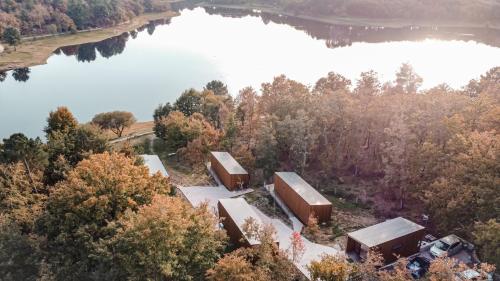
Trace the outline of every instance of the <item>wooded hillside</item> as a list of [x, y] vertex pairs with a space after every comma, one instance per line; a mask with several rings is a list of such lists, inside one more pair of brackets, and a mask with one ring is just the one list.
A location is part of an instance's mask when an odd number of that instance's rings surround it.
[[48, 0], [50, 1], [36, 0], [17, 1], [11, 0], [0, 0], [0, 35], [6, 27], [13, 27], [19, 29], [22, 35], [30, 35], [73, 31], [79, 29], [83, 29], [93, 27], [111, 26], [130, 19], [145, 12], [155, 12], [164, 11], [169, 8], [169, 1], [161, 0], [122, 0], [118, 1], [112, 0]]
[[274, 0], [270, 1], [256, 0], [214, 0], [213, 2], [221, 4], [235, 4], [237, 5], [250, 3], [268, 5], [272, 5], [296, 14], [304, 14], [314, 16], [342, 16], [385, 19], [407, 19], [439, 21], [446, 20], [454, 20], [468, 22], [479, 22], [483, 23], [496, 22], [500, 22], [500, 2], [495, 0], [488, 1], [450, 0]]

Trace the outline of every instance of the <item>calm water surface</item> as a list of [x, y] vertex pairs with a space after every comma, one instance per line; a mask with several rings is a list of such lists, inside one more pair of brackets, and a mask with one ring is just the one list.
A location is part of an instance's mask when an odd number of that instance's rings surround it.
[[61, 48], [48, 60], [49, 64], [9, 73], [0, 86], [0, 139], [16, 132], [22, 132], [32, 137], [41, 135], [48, 112], [62, 105], [68, 106], [81, 122], [88, 122], [96, 113], [114, 110], [125, 110], [133, 112], [140, 121], [151, 120], [154, 108], [159, 104], [175, 100], [183, 90], [192, 87], [201, 89], [207, 82], [216, 79], [221, 80], [228, 84], [230, 91], [234, 96], [244, 86], [252, 86], [259, 89], [261, 83], [270, 81], [280, 73], [309, 85], [332, 70], [354, 80], [364, 71], [373, 69], [379, 73], [382, 81], [394, 80], [395, 73], [402, 63], [409, 62], [424, 79], [424, 89], [444, 82], [455, 88], [463, 87], [470, 79], [476, 78], [491, 68], [500, 65], [500, 33], [490, 30], [438, 30], [430, 28], [410, 28], [400, 29], [334, 26], [269, 15], [251, 15], [226, 11], [197, 8], [193, 10], [183, 10], [180, 16], [160, 25], [152, 24], [132, 34], [127, 34], [95, 44]]

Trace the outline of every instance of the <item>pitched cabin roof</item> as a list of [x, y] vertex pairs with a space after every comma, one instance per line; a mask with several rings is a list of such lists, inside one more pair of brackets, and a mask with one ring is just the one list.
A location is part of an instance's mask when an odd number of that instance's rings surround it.
[[279, 177], [291, 188], [298, 194], [310, 205], [331, 205], [331, 202], [329, 201], [314, 188], [297, 174], [294, 172], [276, 172], [275, 174]]
[[381, 223], [362, 229], [349, 233], [348, 232], [348, 237], [350, 237], [358, 242], [363, 244], [370, 248], [374, 247], [393, 240], [419, 231], [426, 228], [402, 217], [397, 218], [391, 219]]
[[248, 172], [227, 152], [211, 152], [211, 153], [215, 159], [219, 162], [228, 173], [234, 175], [241, 175], [248, 174]]
[[258, 225], [262, 226], [263, 224], [261, 219], [254, 210], [247, 202], [244, 198], [236, 198], [234, 199], [219, 199], [219, 202], [227, 212], [231, 220], [236, 224], [240, 231], [243, 235], [250, 245], [257, 245], [261, 243], [254, 238], [250, 238], [246, 236], [243, 227], [245, 223], [248, 218], [253, 218]]
[[153, 175], [159, 172], [165, 177], [169, 177], [169, 175], [163, 164], [158, 156], [159, 155], [140, 155], [140, 157], [142, 157], [144, 161], [144, 165], [148, 167], [150, 175]]

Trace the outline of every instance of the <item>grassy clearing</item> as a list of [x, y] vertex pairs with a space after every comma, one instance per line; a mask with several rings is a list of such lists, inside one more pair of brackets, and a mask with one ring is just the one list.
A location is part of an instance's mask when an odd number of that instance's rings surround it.
[[0, 71], [4, 71], [18, 68], [29, 67], [46, 63], [48, 59], [56, 49], [63, 46], [97, 42], [110, 38], [140, 27], [154, 20], [171, 18], [179, 14], [172, 11], [167, 11], [169, 12], [145, 14], [137, 17], [128, 22], [113, 27], [92, 31], [79, 33], [72, 35], [63, 35], [45, 38], [32, 41], [26, 41], [15, 48], [5, 46], [6, 50], [0, 54]]
[[[138, 122], [134, 124], [129, 128], [125, 129], [122, 135], [122, 137], [126, 137], [136, 135], [140, 135], [146, 133], [152, 132], [153, 130], [154, 125], [154, 121], [147, 121], [145, 122]], [[117, 135], [109, 130], [105, 132], [105, 133], [108, 138], [112, 140], [117, 138]]]

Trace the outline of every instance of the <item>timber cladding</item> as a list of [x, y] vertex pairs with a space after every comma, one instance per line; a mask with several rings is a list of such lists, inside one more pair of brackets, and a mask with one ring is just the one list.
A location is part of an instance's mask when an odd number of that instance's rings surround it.
[[210, 152], [210, 160], [211, 166], [213, 170], [217, 175], [222, 182], [229, 190], [233, 190], [243, 188], [247, 188], [249, 183], [249, 174], [229, 153], [225, 152]]
[[298, 175], [293, 172], [277, 172], [274, 176], [274, 187], [275, 191], [282, 200], [287, 206], [305, 225], [309, 225], [309, 219], [311, 215], [315, 216], [318, 220], [318, 223], [330, 222], [332, 211], [332, 204], [323, 196]]
[[218, 202], [218, 213], [224, 227], [232, 243], [238, 246], [253, 246], [261, 243], [254, 238], [248, 238], [244, 233], [243, 227], [248, 218], [252, 218], [256, 224], [262, 226], [263, 224], [260, 218], [246, 201], [244, 198], [237, 198], [235, 199], [220, 199]]

